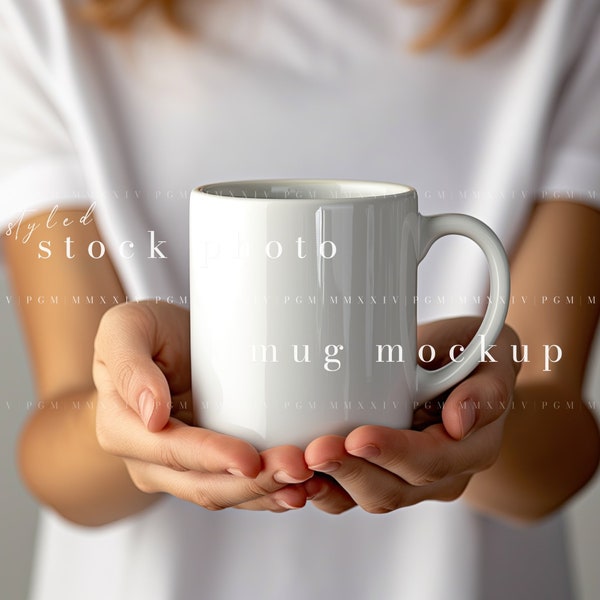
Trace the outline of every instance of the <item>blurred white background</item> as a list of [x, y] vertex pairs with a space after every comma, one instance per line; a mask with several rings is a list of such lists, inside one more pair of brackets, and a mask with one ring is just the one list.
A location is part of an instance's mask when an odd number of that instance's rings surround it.
[[[6, 600], [24, 600], [27, 596], [28, 583], [34, 549], [37, 508], [20, 482], [17, 472], [15, 458], [15, 448], [18, 432], [29, 410], [28, 404], [34, 401], [33, 389], [29, 372], [29, 363], [21, 338], [14, 308], [6, 299], [10, 294], [4, 272], [0, 269], [0, 567], [1, 597]], [[570, 535], [572, 567], [581, 600], [597, 600], [600, 596], [600, 570], [597, 565], [600, 551], [600, 480], [597, 476], [595, 481], [568, 506], [567, 513]], [[600, 335], [596, 347], [588, 380], [588, 397], [600, 410]]]

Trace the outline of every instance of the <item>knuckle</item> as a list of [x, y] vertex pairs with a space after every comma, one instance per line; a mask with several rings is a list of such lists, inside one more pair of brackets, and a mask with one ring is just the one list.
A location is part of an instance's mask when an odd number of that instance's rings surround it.
[[219, 451], [220, 434], [217, 433], [211, 430], [205, 429], [201, 438], [202, 439], [197, 440], [198, 455], [203, 456], [203, 455], [210, 456]]
[[121, 304], [110, 308], [103, 314], [99, 322], [96, 335], [94, 341], [94, 349], [97, 354], [101, 355], [110, 350], [116, 332], [121, 332], [127, 323], [127, 312], [129, 312], [129, 306], [125, 304]]
[[394, 511], [404, 505], [404, 497], [396, 491], [381, 496], [375, 501], [365, 502], [361, 504], [363, 510], [370, 514], [386, 514]]
[[143, 493], [149, 494], [153, 494], [157, 491], [154, 486], [150, 485], [145, 479], [138, 477], [131, 477], [133, 483], [137, 489]]
[[183, 472], [189, 470], [182, 463], [171, 444], [160, 443], [158, 449], [158, 454], [160, 463], [174, 471]]
[[126, 465], [129, 476], [134, 486], [140, 491], [147, 494], [152, 494], [157, 492], [158, 490], [155, 484], [147, 477], [143, 476], [143, 470], [134, 466], [128, 461], [126, 461]]
[[212, 512], [222, 511], [229, 506], [221, 500], [218, 500], [216, 496], [208, 490], [200, 486], [199, 488], [195, 489], [190, 500], [200, 506]]
[[340, 514], [344, 513], [348, 511], [355, 506], [357, 506], [354, 504], [346, 504], [348, 505], [341, 506], [336, 509], [336, 510], [331, 513], [333, 514]]
[[133, 366], [125, 360], [123, 360], [115, 366], [115, 381], [117, 385], [117, 389], [121, 390], [126, 398], [130, 397], [130, 392], [134, 374]]
[[326, 499], [314, 500], [313, 503], [319, 510], [328, 514], [337, 515], [344, 513], [355, 505], [354, 503], [342, 502], [338, 500], [332, 499]]
[[104, 452], [114, 455], [118, 454], [117, 447], [111, 428], [107, 426], [104, 422], [97, 420], [96, 423], [96, 437], [99, 445]]
[[210, 500], [206, 500], [202, 505], [205, 509], [210, 511], [212, 512], [216, 512], [224, 510], [224, 509], [228, 507], [225, 506]]
[[249, 493], [254, 496], [259, 497], [266, 496], [270, 494], [275, 490], [269, 488], [269, 487], [263, 483], [255, 479], [248, 482], [248, 487]]
[[383, 506], [376, 504], [372, 504], [368, 503], [362, 506], [363, 510], [370, 514], [386, 514], [392, 511], [393, 509]]
[[494, 404], [491, 408], [503, 410], [503, 407], [507, 402], [511, 395], [511, 391], [508, 383], [505, 378], [498, 375], [492, 375], [487, 385], [493, 399]]
[[100, 319], [94, 340], [93, 347], [95, 356], [102, 356], [104, 347], [104, 338], [105, 330], [110, 328], [110, 322], [112, 314], [112, 309], [109, 309], [104, 313]]
[[437, 500], [445, 502], [451, 502], [457, 500], [463, 493], [466, 488], [468, 482], [470, 478], [462, 478], [459, 480], [455, 481], [448, 485], [443, 487], [437, 495]]
[[[485, 441], [485, 446], [484, 451], [480, 452], [476, 466], [475, 471], [482, 471], [491, 468], [496, 462], [500, 454], [501, 446], [501, 439], [500, 435], [496, 435], [495, 432], [487, 431], [488, 437]], [[488, 426], [487, 430], [491, 430], [492, 428]]]
[[351, 466], [347, 465], [344, 470], [342, 477], [343, 481], [343, 486], [346, 487], [362, 488], [368, 485], [367, 475], [361, 463], [357, 462], [352, 464]]
[[352, 507], [348, 506], [340, 506], [342, 505], [324, 505], [320, 507], [322, 511], [332, 515], [338, 515], [343, 513], [347, 511]]
[[392, 448], [387, 451], [384, 450], [378, 460], [378, 464], [393, 471], [397, 469], [402, 469], [406, 462], [411, 456], [411, 451], [412, 449], [408, 441], [403, 437], [397, 437]]
[[435, 456], [423, 469], [417, 473], [408, 482], [415, 486], [421, 486], [430, 485], [447, 477], [450, 470], [449, 464], [440, 456]]
[[327, 484], [311, 501], [313, 505], [321, 511], [328, 514], [337, 515], [341, 514], [358, 505], [346, 491], [332, 484]]
[[496, 462], [499, 456], [499, 448], [497, 452], [491, 453], [487, 456], [482, 458], [481, 461], [479, 471], [483, 471], [491, 468]]
[[135, 380], [135, 369], [130, 362], [131, 357], [129, 352], [124, 352], [122, 340], [127, 339], [127, 334], [136, 334], [147, 338], [151, 332], [156, 331], [156, 318], [151, 308], [145, 304], [141, 303], [136, 305], [122, 304], [110, 308], [103, 315], [100, 321], [94, 341], [94, 363], [102, 364], [108, 368], [112, 379], [121, 391], [128, 395], [135, 391], [131, 387]]

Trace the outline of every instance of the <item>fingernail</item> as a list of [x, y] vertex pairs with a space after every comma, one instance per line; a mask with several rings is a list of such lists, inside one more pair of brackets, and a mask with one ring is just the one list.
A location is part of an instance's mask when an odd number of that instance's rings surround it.
[[462, 432], [461, 440], [467, 437], [471, 431], [475, 423], [476, 419], [476, 408], [475, 403], [470, 399], [468, 399], [461, 403], [461, 416], [460, 420], [461, 424], [461, 434]]
[[381, 454], [381, 450], [373, 444], [368, 444], [364, 446], [353, 450], [348, 450], [348, 453], [354, 456], [367, 459], [373, 458], [378, 456]]
[[145, 389], [141, 394], [139, 398], [138, 405], [139, 412], [142, 420], [147, 427], [154, 411], [155, 402], [153, 393], [149, 389]]
[[319, 465], [309, 466], [308, 468], [314, 471], [325, 473], [331, 473], [337, 470], [341, 467], [341, 463], [336, 461], [328, 461], [330, 462], [323, 463]]
[[226, 471], [230, 474], [236, 477], [245, 478], [247, 478], [246, 477], [242, 471], [238, 469], [234, 468], [230, 468]]
[[296, 507], [289, 504], [283, 500], [281, 500], [277, 499], [276, 502], [279, 506], [285, 509], [290, 510], [296, 510], [300, 507]]
[[297, 484], [301, 483], [305, 481], [311, 477], [311, 475], [305, 478], [301, 479], [294, 478], [284, 471], [278, 471], [273, 475], [273, 479], [278, 483], [291, 484]]

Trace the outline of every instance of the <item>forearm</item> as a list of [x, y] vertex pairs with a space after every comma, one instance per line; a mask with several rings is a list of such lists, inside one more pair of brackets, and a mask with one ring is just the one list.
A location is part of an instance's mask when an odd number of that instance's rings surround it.
[[68, 520], [87, 526], [96, 526], [108, 523], [138, 512], [157, 500], [161, 496], [142, 493], [133, 485], [123, 462], [120, 458], [105, 453], [98, 444], [95, 432], [95, 414], [96, 394], [92, 390], [46, 401], [31, 417], [21, 435], [20, 442], [20, 469], [25, 483], [41, 503], [51, 507]]
[[500, 455], [493, 468], [474, 475], [463, 497], [474, 507], [484, 512], [520, 521], [528, 521], [543, 517], [559, 507], [589, 481], [597, 469], [600, 455], [600, 435], [596, 421], [580, 396], [555, 385], [523, 381], [516, 386], [513, 404], [509, 409]]
[[[598, 426], [582, 398], [583, 380], [600, 313], [596, 303], [540, 302], [540, 298], [596, 298], [600, 293], [600, 272], [597, 257], [600, 252], [600, 212], [582, 204], [556, 201], [537, 204], [521, 241], [511, 261], [511, 281], [513, 298], [523, 299], [510, 304], [507, 321], [519, 335], [521, 344], [529, 348], [529, 360], [522, 363], [514, 396], [514, 407], [509, 410], [499, 459], [491, 469], [474, 476], [464, 495], [472, 504], [488, 512], [523, 520], [539, 518], [554, 510], [575, 493], [593, 476], [598, 464], [600, 449]], [[562, 348], [562, 358], [548, 371], [543, 368], [546, 358], [541, 349], [550, 342]]]
[[[20, 437], [20, 468], [25, 482], [41, 503], [52, 507], [69, 520], [86, 525], [97, 525], [112, 521], [136, 512], [155, 501], [155, 497], [143, 494], [134, 487], [122, 460], [105, 453], [98, 444], [95, 431], [96, 397], [92, 374], [93, 341], [100, 321], [108, 306], [93, 301], [81, 303], [23, 303], [19, 306], [26, 339], [31, 356], [38, 397], [42, 406], [30, 418]], [[31, 222], [23, 223], [34, 232], [28, 242], [13, 237], [2, 241], [14, 293], [18, 297], [53, 295], [60, 298], [82, 297], [124, 299], [122, 287], [108, 256], [98, 260], [83, 256], [73, 260], [58, 255], [47, 261], [39, 259], [37, 252], [42, 232], [45, 241], [59, 248], [68, 235], [78, 247], [84, 247], [101, 238], [93, 220], [85, 225], [82, 220], [87, 211], [83, 209], [58, 212], [51, 218], [56, 225], [51, 228], [41, 228], [39, 223], [48, 222], [49, 215], [32, 216]]]

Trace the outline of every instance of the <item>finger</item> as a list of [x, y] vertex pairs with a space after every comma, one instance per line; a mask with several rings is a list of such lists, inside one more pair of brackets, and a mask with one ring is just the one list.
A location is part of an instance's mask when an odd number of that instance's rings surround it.
[[111, 401], [104, 398], [102, 406], [98, 406], [96, 422], [96, 434], [100, 445], [107, 453], [126, 458], [131, 458], [164, 466], [174, 470], [192, 470], [200, 472], [222, 473], [229, 472], [248, 477], [256, 477], [261, 469], [261, 457], [255, 448], [245, 441], [201, 428], [188, 426], [173, 418], [169, 419], [164, 428], [157, 432], [148, 431], [133, 410], [118, 401]]
[[305, 482], [313, 476], [313, 471], [307, 467], [304, 458], [304, 453], [299, 447], [289, 445], [270, 448], [262, 452], [261, 456], [263, 468], [263, 472], [267, 473], [271, 472], [275, 481], [282, 484], [299, 484]]
[[308, 495], [304, 487], [314, 474], [305, 464], [303, 451], [293, 446], [282, 446], [269, 449], [261, 453], [263, 464], [263, 471], [258, 479], [271, 477], [275, 484], [280, 484], [276, 491], [262, 495], [249, 501], [237, 504], [235, 508], [241, 508], [247, 510], [268, 510], [274, 512], [282, 512], [290, 510], [296, 510], [305, 506]]
[[[513, 361], [512, 350], [519, 342], [515, 332], [509, 327], [504, 325], [495, 343], [488, 348], [482, 348], [482, 360], [474, 374], [453, 391], [459, 394], [448, 392], [428, 403], [443, 412], [443, 420], [451, 436], [457, 439], [463, 439], [471, 431], [483, 426], [499, 417], [510, 397], [510, 393], [505, 393], [514, 387], [514, 381], [520, 365]], [[461, 345], [466, 346], [476, 333], [481, 320], [473, 317], [463, 317], [423, 324], [418, 327], [418, 345], [428, 343], [436, 348], [437, 361], [429, 364], [426, 368], [438, 368], [450, 361], [451, 349]], [[435, 416], [418, 411], [415, 415], [415, 427], [420, 429]], [[451, 360], [461, 361], [460, 356]], [[477, 374], [485, 376], [473, 379]], [[493, 388], [486, 393], [485, 387]], [[482, 389], [475, 389], [479, 384]], [[453, 400], [446, 403], [446, 398]], [[479, 410], [480, 403], [484, 410]]]
[[[344, 450], [343, 438], [336, 438], [330, 436], [316, 441], [315, 446], [322, 445], [319, 451], [325, 452], [329, 457], [325, 467], [336, 481], [358, 505], [368, 512], [376, 514], [387, 513], [402, 507], [409, 506], [428, 499], [434, 499], [446, 501], [456, 499], [464, 490], [469, 479], [469, 475], [462, 474], [441, 479], [425, 485], [415, 486], [388, 470], [363, 459], [347, 455]], [[336, 465], [332, 470], [331, 464]], [[319, 468], [318, 464], [312, 468]]]
[[125, 458], [130, 458], [167, 467], [176, 471], [194, 470], [199, 472], [222, 473], [227, 472], [243, 477], [255, 478], [262, 470], [271, 471], [277, 482], [283, 485], [304, 482], [314, 474], [306, 466], [302, 450], [294, 446], [283, 446], [269, 449], [260, 454], [252, 445], [243, 440], [206, 429], [187, 425], [173, 418], [169, 419], [166, 426], [158, 432], [148, 432], [132, 410], [116, 402], [110, 402], [97, 411], [96, 430], [99, 443], [106, 452]]
[[276, 512], [281, 512], [285, 510], [294, 510], [302, 507], [306, 504], [308, 493], [305, 487], [311, 480], [314, 474], [305, 464], [303, 451], [294, 446], [283, 446], [269, 449], [261, 453], [261, 458], [263, 462], [263, 469], [265, 473], [271, 472], [273, 480], [283, 486], [275, 492], [236, 506], [248, 510], [270, 510]]
[[[387, 470], [362, 459], [351, 456], [346, 453], [343, 438], [336, 436], [326, 436], [312, 442], [306, 450], [309, 467], [320, 472], [324, 471], [338, 483], [352, 499], [356, 503], [369, 513], [378, 514], [390, 512], [404, 506], [408, 506], [428, 497], [427, 492], [408, 484], [393, 473]], [[324, 510], [332, 506], [336, 507], [337, 496], [332, 495], [325, 504], [322, 500], [320, 504]], [[326, 462], [319, 464], [314, 464], [311, 458], [328, 456]], [[329, 492], [334, 494], [334, 489]]]
[[[462, 439], [471, 433], [498, 419], [507, 409], [520, 365], [513, 361], [512, 348], [520, 343], [516, 334], [510, 327], [504, 326], [494, 344], [488, 348], [476, 370], [450, 393], [446, 394], [426, 404], [440, 410], [443, 422], [449, 434], [455, 439]], [[438, 367], [449, 360], [450, 348], [458, 343], [465, 345], [474, 335], [479, 325], [480, 319], [469, 317], [465, 317], [420, 325], [418, 333], [420, 343], [426, 342], [434, 345], [441, 362], [434, 366]], [[423, 429], [422, 414], [417, 414], [417, 428]]]
[[194, 503], [209, 510], [221, 510], [259, 497], [265, 494], [267, 490], [262, 490], [262, 494], [257, 491], [258, 485], [252, 485], [255, 480], [246, 480], [227, 474], [216, 474], [193, 471], [178, 472], [158, 464], [127, 460], [127, 464], [131, 479], [138, 489], [149, 494], [164, 492], [188, 502]]
[[[263, 509], [280, 511], [303, 506], [306, 501], [306, 494], [302, 486], [292, 486], [279, 480], [278, 474], [285, 468], [292, 471], [291, 456], [303, 453], [298, 449], [291, 451], [288, 446], [263, 453], [263, 469], [256, 478], [244, 478], [228, 474], [203, 473], [196, 471], [177, 471], [162, 465], [133, 460], [126, 460], [132, 481], [141, 490], [147, 493], [165, 492], [187, 501], [192, 502], [211, 510], [217, 510], [240, 505], [252, 506], [254, 510]], [[313, 474], [304, 467], [304, 474], [309, 477]]]
[[356, 506], [356, 503], [344, 488], [340, 486], [335, 479], [323, 474], [316, 473], [314, 477], [307, 481], [304, 485], [307, 496], [307, 500], [311, 500], [313, 505], [320, 510], [330, 514], [340, 514]]
[[489, 467], [497, 458], [502, 432], [501, 426], [490, 426], [477, 432], [465, 440], [457, 441], [450, 436], [442, 424], [435, 424], [423, 431], [399, 430], [376, 426], [363, 426], [351, 432], [345, 441], [345, 449], [350, 455], [361, 458], [397, 476], [412, 486], [421, 487], [465, 474], [469, 475]]
[[269, 511], [278, 513], [285, 512], [292, 510], [297, 510], [304, 507], [308, 499], [307, 493], [302, 486], [294, 485], [288, 485], [275, 492], [247, 502], [246, 501], [233, 507], [239, 509], [255, 511]]
[[505, 415], [512, 400], [512, 390], [514, 389], [516, 374], [510, 362], [482, 364], [474, 373], [455, 388], [444, 403], [442, 411], [442, 421], [449, 435], [456, 440], [461, 440]]
[[171, 392], [180, 393], [190, 388], [189, 347], [189, 317], [187, 311], [172, 305], [141, 303], [135, 305], [127, 304], [119, 305], [106, 312], [101, 321], [95, 341], [94, 379], [98, 388], [111, 382], [123, 400], [136, 412], [151, 431], [158, 431], [166, 422], [169, 416]]

